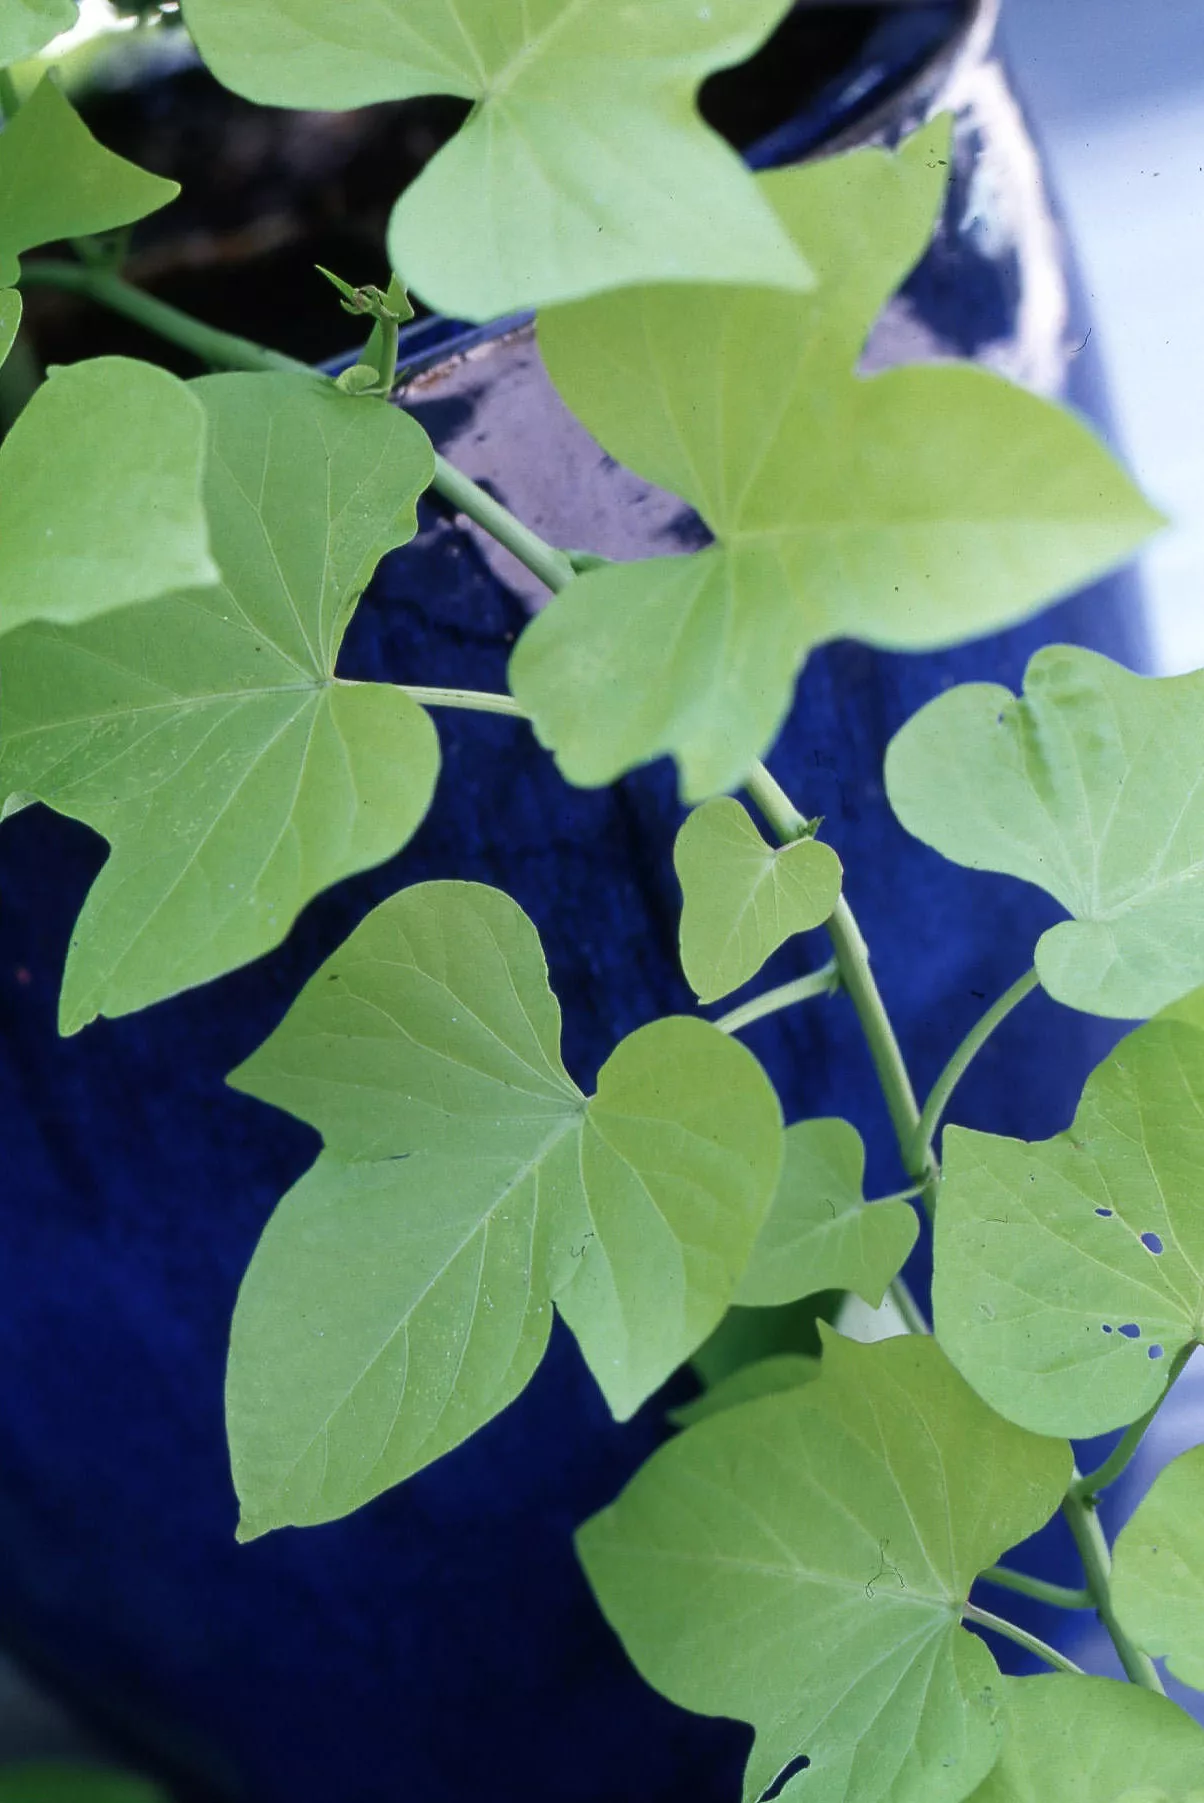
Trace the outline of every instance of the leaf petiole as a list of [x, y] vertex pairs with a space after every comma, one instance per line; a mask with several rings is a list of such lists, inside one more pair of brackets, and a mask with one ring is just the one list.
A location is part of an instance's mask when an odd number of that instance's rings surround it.
[[1096, 1470], [1077, 1479], [1072, 1487], [1078, 1497], [1088, 1504], [1101, 1492], [1110, 1487], [1126, 1470], [1171, 1391], [1192, 1356], [1194, 1345], [1189, 1345], [1180, 1351], [1172, 1365], [1165, 1388], [1155, 1404], [1141, 1417], [1128, 1428], [1106, 1461]]
[[834, 958], [820, 969], [792, 982], [768, 991], [726, 1014], [712, 1023], [723, 1033], [733, 1034], [762, 1019], [796, 1004], [834, 994], [841, 986], [839, 969]]
[[1094, 1598], [1087, 1589], [1074, 1589], [1056, 1584], [1001, 1566], [995, 1566], [982, 1573], [979, 1581], [1024, 1595], [1034, 1600], [1068, 1610], [1091, 1610], [1095, 1608]]
[[1078, 1547], [1090, 1593], [1100, 1619], [1110, 1635], [1123, 1668], [1131, 1682], [1162, 1694], [1164, 1688], [1153, 1661], [1133, 1643], [1120, 1625], [1113, 1606], [1111, 1594], [1111, 1552], [1095, 1509], [1080, 1493], [1078, 1487], [1082, 1480], [1077, 1473], [1061, 1507]]
[[963, 1611], [963, 1619], [1002, 1635], [1040, 1659], [1056, 1671], [1078, 1676], [1085, 1676], [1084, 1670], [1055, 1649], [1017, 1625], [980, 1608], [968, 1602]]
[[429, 708], [442, 707], [501, 715], [518, 719], [526, 719], [526, 713], [512, 697], [501, 693], [408, 685], [395, 685], [403, 693], [422, 706]]
[[954, 1092], [973, 1060], [995, 1031], [1023, 1000], [1039, 986], [1040, 980], [1034, 967], [1026, 973], [984, 1014], [959, 1045], [941, 1073], [926, 1101], [913, 1141], [913, 1154], [918, 1159], [928, 1156], [944, 1113]]

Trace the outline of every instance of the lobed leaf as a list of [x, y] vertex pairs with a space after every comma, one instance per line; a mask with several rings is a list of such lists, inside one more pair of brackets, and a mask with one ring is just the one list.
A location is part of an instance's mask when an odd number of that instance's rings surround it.
[[149, 599], [169, 589], [206, 587], [218, 581], [202, 500], [206, 426], [205, 411], [187, 385], [153, 366], [112, 356], [60, 368], [35, 393], [0, 446], [0, 638], [36, 619], [72, 624]]
[[[349, 615], [379, 557], [414, 534], [416, 500], [433, 473], [433, 457], [422, 429], [395, 408], [353, 401], [313, 378], [283, 374], [206, 377], [187, 389], [160, 377], [211, 432], [204, 496], [221, 586], [180, 591], [169, 561], [139, 574], [169, 591], [148, 604], [72, 629], [33, 625], [8, 637], [0, 653], [5, 705], [0, 730], [0, 795], [34, 796], [105, 834], [113, 849], [83, 908], [68, 954], [61, 1007], [62, 1030], [75, 1032], [98, 1014], [121, 1015], [238, 967], [281, 942], [304, 904], [333, 882], [393, 855], [417, 829], [429, 805], [438, 768], [438, 743], [428, 715], [392, 687], [339, 683], [334, 662]], [[95, 519], [109, 487], [103, 467], [71, 496], [108, 542], [122, 521]], [[145, 472], [142, 498], [157, 524], [162, 477], [149, 499]]]
[[902, 1201], [866, 1205], [863, 1194], [865, 1148], [857, 1131], [843, 1119], [800, 1122], [786, 1130], [783, 1168], [776, 1195], [737, 1290], [735, 1299], [740, 1306], [778, 1306], [826, 1290], [852, 1290], [873, 1307], [881, 1305], [886, 1289], [906, 1261], [918, 1238], [919, 1224], [914, 1208]]
[[810, 838], [775, 850], [767, 844], [742, 805], [732, 798], [718, 798], [691, 812], [676, 840], [674, 860], [683, 895], [680, 957], [688, 981], [703, 1002], [716, 1001], [753, 977], [773, 953], [790, 938], [824, 924], [840, 899], [843, 874], [839, 858], [829, 846]]
[[1132, 1423], [1159, 1399], [1175, 1355], [1204, 1336], [1204, 1033], [1179, 1021], [1164, 1019], [1137, 1030], [1090, 1076], [1071, 1129], [1045, 1142], [1030, 1143], [954, 1128], [944, 1134], [944, 1171], [935, 1230], [933, 1298], [937, 1336], [963, 1375], [1000, 1413], [1034, 1431], [1088, 1437]]
[[761, 178], [764, 192], [819, 272], [819, 288], [805, 297], [745, 289], [647, 287], [551, 310], [540, 319], [540, 342], [553, 382], [611, 456], [690, 503], [717, 540], [703, 554], [613, 566], [581, 575], [529, 625], [512, 657], [511, 684], [569, 781], [594, 787], [662, 754], [678, 759], [685, 796], [695, 800], [737, 786], [780, 729], [803, 661], [816, 646], [846, 635], [891, 651], [943, 647], [1012, 623], [1130, 554], [1160, 521], [1088, 428], [1070, 413], [969, 365], [901, 368], [865, 380], [854, 367], [880, 307], [926, 248], [946, 184], [948, 121], [925, 127], [895, 155], [867, 149]]
[[184, 15], [207, 62], [222, 82], [255, 101], [298, 107], [341, 108], [438, 92], [474, 102], [469, 119], [400, 199], [390, 228], [390, 249], [397, 273], [437, 312], [477, 320], [638, 282], [728, 281], [799, 290], [811, 285], [808, 264], [735, 154], [702, 122], [693, 100], [706, 75], [751, 56], [789, 9], [788, 0], [661, 0], [653, 7], [627, 7], [617, 20], [612, 0], [381, 0], [370, 23], [362, 12], [314, 0], [185, 0]]
[[270, 1221], [243, 1285], [234, 1321], [228, 1383], [228, 1428], [245, 1535], [343, 1515], [459, 1443], [504, 1407], [527, 1383], [547, 1344], [553, 1301], [566, 1319], [616, 1416], [629, 1416], [711, 1332], [723, 1316], [773, 1192], [781, 1157], [780, 1113], [773, 1091], [750, 1053], [699, 1020], [661, 1020], [626, 1039], [600, 1073], [596, 1097], [587, 1101], [560, 1062], [560, 1017], [534, 926], [505, 894], [472, 884], [432, 882], [404, 892], [378, 908], [312, 980], [275, 1034], [231, 1079], [235, 1086], [298, 1115], [322, 1132], [326, 1150]]
[[1112, 1599], [1122, 1627], [1152, 1657], [1165, 1658], [1172, 1673], [1185, 1683], [1204, 1691], [1204, 1446], [1197, 1446], [1173, 1461], [1159, 1476], [1118, 1538], [1114, 1550]]
[[100, 145], [50, 77], [45, 77], [0, 134], [0, 286], [16, 283], [20, 272], [19, 258], [25, 250], [66, 238], [86, 236], [129, 224], [163, 207], [180, 193], [179, 185], [146, 172]]
[[1104, 1678], [1052, 1675], [1004, 1681], [1009, 1731], [1002, 1758], [970, 1803], [1091, 1803], [1204, 1803], [1204, 1732], [1172, 1702], [1148, 1690]]
[[4, 8], [0, 18], [0, 68], [32, 57], [54, 38], [74, 25], [78, 17], [78, 9], [72, 0], [4, 0]]
[[724, 1411], [656, 1453], [614, 1504], [580, 1530], [578, 1551], [603, 1609], [644, 1678], [684, 1708], [753, 1722], [757, 1734], [743, 1792], [750, 1803], [799, 1758], [808, 1766], [780, 1795], [823, 1803], [960, 1803], [996, 1762], [1001, 1746], [1000, 1677], [986, 1645], [958, 1625], [972, 1582], [1010, 1546], [1035, 1531], [1056, 1509], [1072, 1470], [1069, 1447], [1022, 1433], [991, 1413], [964, 1384], [932, 1341], [900, 1338], [864, 1348], [828, 1333], [820, 1381]]
[[22, 298], [18, 291], [11, 289], [0, 289], [0, 366], [5, 362], [16, 340], [20, 327], [22, 316]]
[[1086, 1012], [1124, 1019], [1147, 1017], [1204, 981], [1204, 780], [1198, 751], [1204, 732], [1204, 672], [1169, 678], [1139, 677], [1091, 650], [1056, 646], [1040, 650], [1028, 666], [1022, 699], [995, 684], [964, 685], [938, 697], [907, 723], [887, 751], [886, 778], [891, 805], [906, 829], [956, 863], [1015, 876], [1048, 891], [1073, 916], [1042, 936], [1035, 959], [1044, 987], [1055, 999]]

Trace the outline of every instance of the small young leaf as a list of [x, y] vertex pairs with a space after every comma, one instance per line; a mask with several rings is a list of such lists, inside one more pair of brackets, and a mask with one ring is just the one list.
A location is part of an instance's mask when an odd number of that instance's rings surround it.
[[22, 300], [18, 291], [11, 289], [1, 289], [0, 294], [0, 366], [6, 360], [15, 342], [20, 327], [22, 315]]
[[1204, 787], [1199, 754], [1204, 735], [1204, 673], [1161, 679], [1138, 677], [1095, 652], [1053, 645], [1038, 652], [1028, 667], [1022, 700], [997, 685], [973, 684], [953, 689], [927, 705], [898, 733], [887, 754], [886, 779], [891, 804], [906, 829], [956, 863], [1012, 875], [1049, 891], [1073, 917], [1043, 935], [1035, 959], [1044, 987], [1056, 1000], [1086, 1012], [1128, 1020], [1150, 1015], [1204, 981]]
[[59, 239], [99, 233], [138, 220], [168, 204], [180, 192], [178, 184], [156, 177], [104, 148], [98, 143], [49, 76], [43, 80], [0, 134], [0, 286], [17, 281], [21, 252]]
[[1172, 1673], [1185, 1683], [1204, 1691], [1204, 1446], [1195, 1447], [1164, 1468], [1115, 1543], [1112, 1597], [1122, 1627], [1152, 1657], [1165, 1658]]
[[0, 68], [32, 57], [53, 39], [76, 23], [79, 11], [72, 0], [5, 0], [0, 14]]
[[782, 1142], [777, 1099], [753, 1057], [720, 1032], [694, 1019], [661, 1020], [626, 1039], [600, 1073], [596, 1098], [586, 1102], [559, 1057], [560, 1018], [534, 926], [505, 894], [472, 884], [433, 882], [404, 892], [378, 908], [310, 982], [280, 1028], [230, 1081], [318, 1127], [327, 1149], [270, 1221], [243, 1286], [234, 1320], [227, 1397], [233, 1465], [247, 1534], [339, 1517], [458, 1444], [517, 1395], [543, 1355], [555, 1300], [617, 1416], [632, 1413], [713, 1330], [726, 1310], [777, 1181]]
[[1008, 1734], [1001, 1760], [969, 1803], [1204, 1803], [1204, 1732], [1171, 1701], [1150, 1691], [1104, 1678], [1055, 1675], [1004, 1680]]
[[1204, 1336], [1204, 1033], [1178, 1021], [1157, 1021], [1131, 1034], [1089, 1078], [1071, 1129], [1048, 1141], [1028, 1143], [955, 1128], [947, 1130], [935, 1238], [934, 1310], [938, 1339], [966, 1378], [1003, 1415], [1037, 1432], [1089, 1438], [1133, 1422], [1158, 1400], [1175, 1355]]
[[185, 384], [155, 367], [122, 358], [104, 358], [60, 368], [32, 397], [0, 447], [0, 637], [33, 620], [77, 622], [148, 599], [167, 590], [207, 586], [219, 581], [202, 504], [206, 425], [204, 410]]
[[750, 57], [789, 9], [788, 0], [663, 0], [616, 14], [610, 0], [378, 0], [371, 28], [321, 0], [184, 0], [184, 13], [206, 61], [224, 84], [261, 103], [337, 109], [431, 93], [455, 95], [476, 103], [466, 124], [401, 198], [389, 232], [394, 266], [435, 311], [475, 320], [638, 282], [728, 281], [799, 290], [811, 285], [808, 265], [735, 155], [699, 118], [694, 93], [707, 74]]
[[0, 1770], [0, 1803], [168, 1803], [165, 1793], [143, 1780], [124, 1773], [66, 1763], [40, 1761], [7, 1766]]
[[750, 980], [777, 949], [791, 937], [817, 927], [830, 917], [840, 896], [843, 870], [831, 847], [810, 838], [776, 850], [767, 845], [743, 806], [732, 798], [718, 798], [691, 813], [678, 836], [673, 857], [683, 892], [681, 955], [685, 975], [702, 1002], [715, 1001]]
[[512, 659], [511, 684], [569, 781], [594, 787], [662, 754], [676, 757], [689, 800], [736, 787], [773, 740], [789, 706], [799, 667], [815, 646], [845, 635], [888, 650], [919, 650], [953, 643], [1008, 625], [1131, 553], [1160, 522], [1098, 440], [1071, 414], [972, 366], [906, 367], [863, 380], [854, 366], [882, 302], [920, 256], [931, 233], [947, 173], [948, 122], [933, 124], [895, 155], [865, 149], [763, 178], [764, 191], [821, 273], [819, 289], [803, 298], [747, 289], [646, 289], [602, 296], [542, 315], [539, 343], [562, 396], [613, 457], [693, 505], [718, 542], [702, 554], [612, 566], [580, 576], [527, 627]]
[[736, 1293], [736, 1302], [743, 1306], [776, 1306], [829, 1289], [852, 1290], [874, 1308], [880, 1305], [888, 1285], [903, 1266], [919, 1235], [917, 1213], [907, 1202], [885, 1202], [867, 1208], [862, 1194], [866, 1150], [857, 1131], [842, 1119], [800, 1122], [786, 1130], [784, 1166], [775, 1198]]
[[[62, 1030], [73, 1033], [99, 1013], [124, 1014], [239, 966], [281, 942], [302, 907], [322, 889], [393, 854], [417, 829], [429, 804], [438, 768], [438, 743], [428, 715], [393, 687], [337, 683], [333, 666], [349, 613], [380, 556], [414, 534], [416, 498], [432, 476], [433, 457], [422, 429], [396, 409], [355, 402], [313, 378], [283, 374], [206, 377], [181, 394], [212, 430], [204, 497], [224, 586], [177, 593], [71, 630], [29, 626], [0, 645], [5, 707], [0, 730], [0, 795], [33, 795], [106, 835], [114, 848], [81, 913], [68, 956], [61, 1008]], [[72, 494], [88, 496], [107, 485], [100, 474]]]
[[667, 1413], [667, 1419], [675, 1426], [686, 1428], [739, 1405], [796, 1388], [819, 1377], [822, 1363], [817, 1359], [799, 1355], [781, 1354], [742, 1367], [692, 1401]]
[[991, 1413], [958, 1377], [933, 1341], [899, 1338], [863, 1348], [828, 1332], [821, 1380], [725, 1411], [659, 1450], [611, 1508], [587, 1523], [577, 1538], [583, 1564], [608, 1619], [647, 1681], [687, 1709], [748, 1720], [758, 1731], [743, 1795], [751, 1803], [799, 1756], [810, 1765], [781, 1795], [824, 1803], [960, 1803], [993, 1765], [1000, 1750], [999, 1675], [985, 1644], [958, 1625], [975, 1576], [1050, 1518], [1073, 1468], [1069, 1447], [1022, 1433]]

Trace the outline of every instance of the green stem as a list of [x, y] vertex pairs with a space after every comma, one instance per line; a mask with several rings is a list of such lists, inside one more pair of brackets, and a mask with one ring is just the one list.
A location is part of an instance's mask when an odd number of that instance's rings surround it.
[[897, 1311], [911, 1335], [930, 1336], [932, 1329], [927, 1319], [903, 1277], [897, 1276], [890, 1284], [888, 1293]]
[[553, 592], [559, 592], [573, 580], [575, 573], [569, 556], [549, 545], [482, 489], [441, 457], [437, 457], [434, 487], [450, 504], [473, 521], [513, 555]]
[[1063, 1512], [1076, 1542], [1082, 1562], [1088, 1589], [1100, 1619], [1108, 1631], [1125, 1672], [1132, 1682], [1162, 1694], [1163, 1686], [1153, 1662], [1129, 1638], [1117, 1619], [1111, 1598], [1111, 1552], [1094, 1507], [1078, 1492], [1079, 1476], [1077, 1472], [1063, 1503]]
[[1007, 1638], [1039, 1658], [1055, 1670], [1077, 1676], [1086, 1675], [1080, 1667], [1049, 1645], [1015, 1624], [979, 1608], [968, 1602], [963, 1610], [963, 1619], [990, 1629]]
[[1171, 1367], [1165, 1388], [1155, 1404], [1137, 1421], [1129, 1427], [1111, 1454], [1097, 1470], [1076, 1479], [1073, 1488], [1083, 1501], [1089, 1503], [1101, 1492], [1111, 1486], [1126, 1470], [1171, 1391], [1190, 1359], [1195, 1346], [1189, 1345], [1180, 1352]]
[[844, 987], [849, 994], [867, 1042], [908, 1175], [925, 1185], [926, 1196], [935, 1176], [927, 1154], [917, 1155], [914, 1144], [921, 1115], [904, 1059], [871, 968], [868, 949], [849, 905], [842, 895], [828, 925]]
[[982, 1573], [979, 1581], [1024, 1595], [1037, 1601], [1068, 1610], [1091, 1610], [1095, 1608], [1094, 1598], [1087, 1589], [1077, 1590], [1055, 1584], [1000, 1566], [996, 1566]]
[[[24, 266], [21, 286], [46, 286], [86, 296], [165, 340], [187, 350], [208, 365], [229, 369], [315, 374], [308, 365], [249, 340], [213, 328], [128, 283], [112, 272], [52, 259], [37, 259]], [[433, 487], [445, 500], [495, 538], [553, 591], [563, 589], [575, 574], [570, 559], [533, 533], [475, 483], [438, 456]]]
[[733, 1034], [753, 1023], [793, 1005], [836, 993], [840, 986], [840, 975], [834, 959], [819, 970], [754, 998], [712, 1023], [723, 1033]]
[[21, 287], [48, 287], [85, 296], [139, 325], [152, 334], [195, 355], [202, 363], [219, 368], [252, 371], [283, 371], [313, 374], [310, 366], [254, 342], [210, 326], [124, 281], [120, 276], [101, 267], [51, 259], [37, 259], [22, 265]]
[[914, 1150], [917, 1156], [927, 1156], [931, 1149], [941, 1120], [955, 1090], [971, 1063], [995, 1031], [1019, 1004], [1040, 985], [1036, 969], [1030, 969], [980, 1019], [957, 1048], [938, 1078], [925, 1104], [916, 1132]]
[[445, 707], [501, 715], [519, 719], [527, 718], [526, 712], [510, 696], [498, 693], [408, 685], [396, 685], [401, 691], [424, 707]]
[[783, 844], [814, 836], [816, 823], [805, 818], [795, 807], [784, 790], [764, 765], [758, 761], [745, 779], [744, 787]]

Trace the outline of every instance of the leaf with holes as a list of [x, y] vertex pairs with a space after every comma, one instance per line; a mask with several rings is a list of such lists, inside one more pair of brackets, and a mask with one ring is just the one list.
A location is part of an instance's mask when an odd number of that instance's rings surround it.
[[970, 1383], [1003, 1415], [1037, 1432], [1089, 1437], [1132, 1423], [1158, 1400], [1176, 1354], [1204, 1337], [1204, 1032], [1172, 1019], [1153, 1023], [1131, 1034], [1089, 1078], [1071, 1129], [1046, 1142], [1028, 1143], [950, 1127], [944, 1138], [944, 1171], [935, 1230], [934, 1309], [938, 1339]]
[[1103, 1678], [1056, 1675], [1004, 1680], [1009, 1731], [1002, 1759], [969, 1803], [1162, 1803], [1204, 1803], [1204, 1732], [1172, 1702], [1148, 1690]]
[[880, 1304], [887, 1288], [906, 1261], [918, 1237], [919, 1226], [915, 1210], [905, 1201], [889, 1201], [867, 1206], [862, 1195], [866, 1153], [858, 1132], [845, 1120], [829, 1119], [801, 1122], [786, 1130], [784, 1165], [776, 1196], [735, 1296], [740, 1306], [778, 1306], [828, 1289], [852, 1290], [874, 1308]]
[[689, 815], [676, 840], [674, 860], [683, 895], [681, 955], [685, 975], [702, 1002], [715, 1001], [748, 981], [780, 946], [792, 937], [818, 927], [830, 917], [840, 897], [843, 871], [833, 849], [811, 838], [775, 850], [766, 843], [741, 803], [728, 797], [706, 803]]
[[79, 11], [72, 0], [4, 0], [3, 10], [0, 14], [0, 68], [32, 57], [53, 39], [76, 23]]
[[958, 1625], [975, 1577], [1051, 1517], [1072, 1474], [1070, 1448], [1026, 1434], [991, 1413], [956, 1374], [933, 1341], [904, 1338], [861, 1347], [827, 1332], [820, 1380], [725, 1412], [695, 1427], [654, 1455], [614, 1504], [580, 1530], [578, 1551], [603, 1609], [644, 1678], [684, 1708], [753, 1722], [757, 1736], [744, 1783], [746, 1803], [758, 1798], [791, 1763], [805, 1758], [808, 1768], [781, 1795], [820, 1803], [959, 1803], [992, 1767], [1001, 1749], [1000, 1677], [985, 1644]]
[[104, 232], [140, 219], [170, 203], [179, 193], [179, 185], [151, 174], [100, 146], [53, 81], [46, 77], [0, 134], [0, 286], [18, 280], [20, 254], [29, 249], [63, 239]]
[[146, 600], [171, 588], [202, 587], [218, 582], [202, 500], [206, 414], [190, 387], [159, 369], [123, 358], [104, 358], [60, 368], [37, 390], [0, 446], [0, 637], [37, 619], [74, 623]]
[[833, 638], [850, 637], [887, 650], [921, 650], [955, 643], [1014, 622], [1132, 553], [1160, 521], [1088, 428], [1071, 414], [973, 366], [904, 367], [864, 380], [854, 368], [879, 309], [925, 249], [941, 203], [947, 171], [948, 123], [933, 124], [893, 155], [868, 149], [762, 177], [764, 191], [816, 265], [821, 284], [810, 297], [711, 287], [607, 295], [543, 314], [539, 339], [550, 374], [566, 401], [614, 458], [694, 506], [718, 542], [701, 553], [597, 569], [578, 578], [528, 626], [512, 658], [511, 685], [570, 781], [594, 787], [662, 754], [676, 757], [688, 799], [735, 788], [777, 735], [808, 652]]
[[0, 293], [0, 366], [6, 360], [16, 340], [20, 327], [22, 316], [22, 300], [18, 291], [11, 289], [2, 289]]
[[656, 7], [587, 0], [379, 0], [370, 28], [361, 12], [314, 0], [185, 0], [184, 13], [206, 61], [224, 84], [260, 103], [336, 109], [436, 93], [474, 102], [469, 119], [401, 198], [390, 226], [390, 249], [397, 272], [437, 312], [476, 320], [639, 282], [728, 281], [799, 290], [811, 285], [808, 264], [735, 154], [700, 120], [693, 96], [706, 75], [750, 57], [790, 8], [786, 0], [658, 0]]
[[232, 1457], [246, 1535], [341, 1516], [457, 1445], [515, 1398], [539, 1364], [556, 1302], [617, 1417], [629, 1416], [711, 1332], [724, 1314], [772, 1195], [781, 1159], [780, 1109], [753, 1056], [699, 1020], [661, 1020], [625, 1039], [600, 1072], [596, 1096], [584, 1098], [560, 1058], [560, 1017], [534, 926], [505, 894], [468, 883], [430, 883], [405, 891], [377, 909], [307, 986], [280, 1028], [230, 1081], [319, 1128], [326, 1150], [270, 1221], [241, 1290], [232, 1336], [227, 1398]]
[[33, 795], [109, 837], [113, 851], [84, 905], [68, 954], [61, 1008], [62, 1030], [73, 1033], [99, 1013], [121, 1015], [240, 966], [281, 942], [301, 908], [322, 889], [395, 853], [416, 830], [429, 804], [438, 767], [437, 737], [427, 714], [394, 687], [339, 683], [334, 661], [351, 610], [381, 555], [414, 535], [416, 499], [433, 474], [433, 456], [422, 429], [395, 408], [351, 400], [317, 378], [281, 374], [202, 378], [184, 398], [211, 427], [205, 498], [222, 586], [180, 592], [72, 630], [37, 625], [11, 635], [0, 648], [5, 707], [0, 738], [0, 795]]
[[1204, 1691], [1204, 1446], [1197, 1446], [1165, 1467], [1115, 1543], [1112, 1598], [1123, 1629], [1152, 1657], [1165, 1659], [1171, 1672], [1185, 1683]]
[[667, 1417], [673, 1425], [683, 1428], [695, 1425], [727, 1410], [758, 1399], [793, 1389], [817, 1379], [822, 1371], [819, 1359], [795, 1354], [781, 1354], [743, 1366], [690, 1402], [667, 1412]]
[[996, 684], [963, 685], [940, 696], [907, 723], [889, 748], [885, 772], [891, 805], [906, 829], [956, 863], [1015, 876], [1047, 890], [1074, 918], [1047, 931], [1037, 948], [1036, 963], [1043, 985], [1056, 1000], [1087, 1012], [1126, 1020], [1150, 1015], [1204, 981], [1204, 780], [1198, 751], [1204, 734], [1204, 673], [1163, 679], [1136, 676], [1093, 651], [1056, 646], [1042, 649], [1029, 664], [1022, 699]]

